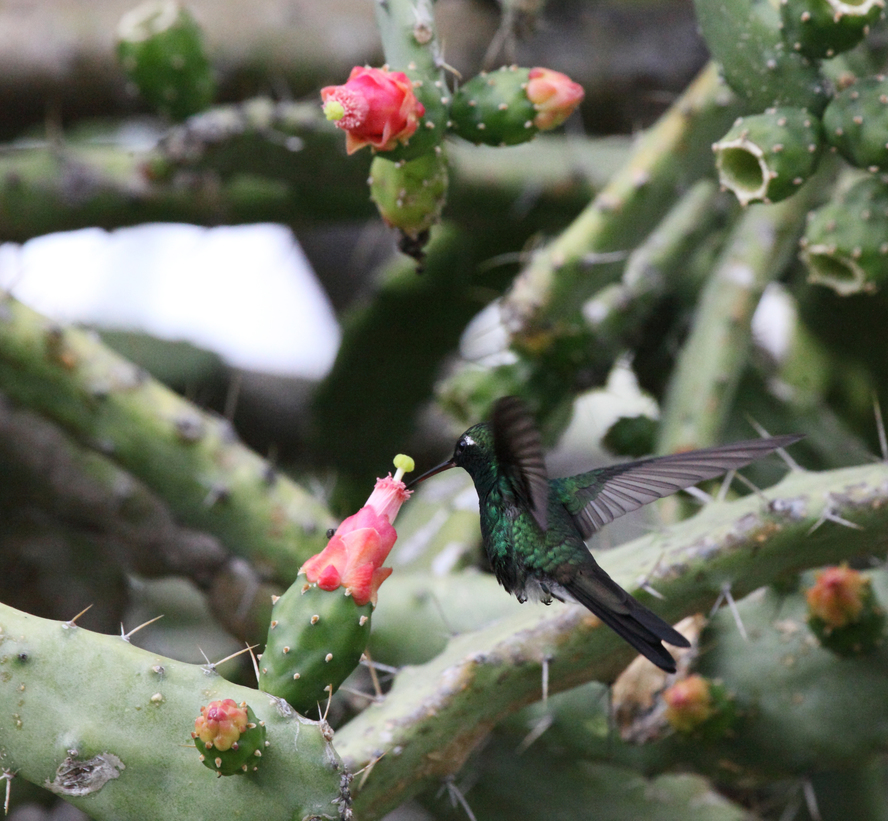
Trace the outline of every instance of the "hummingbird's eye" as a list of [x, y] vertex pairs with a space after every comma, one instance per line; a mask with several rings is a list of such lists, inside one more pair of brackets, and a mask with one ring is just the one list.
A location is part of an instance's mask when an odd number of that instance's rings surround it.
[[462, 454], [466, 449], [466, 443], [464, 439], [460, 439], [457, 443], [455, 449], [455, 454], [458, 455]]

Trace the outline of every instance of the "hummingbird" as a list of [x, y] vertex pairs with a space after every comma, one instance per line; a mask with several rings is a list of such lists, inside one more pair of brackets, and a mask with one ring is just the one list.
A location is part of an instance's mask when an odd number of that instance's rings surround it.
[[484, 549], [498, 583], [522, 603], [532, 598], [550, 605], [553, 599], [579, 602], [660, 669], [675, 673], [675, 661], [662, 642], [678, 647], [691, 646], [685, 637], [612, 580], [588, 550], [585, 541], [608, 523], [655, 500], [740, 467], [803, 438], [799, 434], [768, 437], [597, 468], [578, 475], [549, 479], [544, 460], [541, 438], [530, 411], [519, 397], [507, 396], [495, 402], [490, 421], [469, 427], [458, 439], [451, 458], [412, 481], [409, 488], [449, 468], [461, 467], [470, 474], [479, 498], [480, 525]]

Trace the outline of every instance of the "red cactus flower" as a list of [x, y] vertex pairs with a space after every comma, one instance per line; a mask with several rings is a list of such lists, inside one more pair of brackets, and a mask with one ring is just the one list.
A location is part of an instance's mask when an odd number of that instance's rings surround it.
[[390, 473], [386, 478], [377, 480], [374, 490], [364, 507], [343, 521], [323, 551], [307, 561], [301, 569], [310, 584], [316, 584], [323, 590], [333, 591], [342, 586], [353, 597], [357, 605], [362, 606], [369, 601], [376, 605], [379, 586], [393, 570], [382, 566], [398, 536], [392, 524], [401, 506], [411, 495], [401, 477], [406, 470], [413, 470], [413, 460], [400, 455], [395, 461], [398, 470], [393, 478]]
[[527, 97], [534, 106], [537, 112], [532, 123], [540, 130], [550, 130], [561, 124], [573, 113], [584, 97], [584, 90], [580, 85], [574, 82], [565, 74], [549, 69], [537, 67], [530, 70], [526, 92]]
[[831, 628], [840, 628], [859, 621], [864, 605], [864, 598], [868, 595], [869, 581], [857, 571], [844, 565], [825, 568], [818, 574], [814, 585], [805, 592], [810, 614], [820, 619]]
[[411, 81], [404, 73], [376, 68], [354, 67], [345, 85], [324, 87], [321, 91], [324, 112], [327, 118], [346, 131], [346, 147], [349, 155], [369, 144], [377, 151], [389, 151], [408, 141], [418, 128], [418, 120], [425, 114], [425, 107], [416, 99]]
[[234, 700], [230, 699], [211, 701], [207, 706], [201, 707], [201, 714], [195, 721], [195, 731], [192, 735], [201, 739], [207, 747], [211, 747], [221, 752], [231, 749], [248, 727], [248, 713], [245, 706], [239, 706]]

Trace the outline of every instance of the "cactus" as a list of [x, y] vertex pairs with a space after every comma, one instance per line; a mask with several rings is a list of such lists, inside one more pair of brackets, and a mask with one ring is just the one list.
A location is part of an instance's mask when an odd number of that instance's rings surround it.
[[801, 257], [808, 269], [808, 281], [828, 286], [841, 295], [872, 291], [888, 278], [888, 185], [874, 177], [859, 180], [847, 190], [811, 213], [801, 244]]
[[369, 637], [372, 608], [376, 606], [378, 589], [391, 572], [391, 568], [381, 567], [398, 537], [392, 524], [401, 506], [411, 495], [400, 478], [414, 467], [411, 457], [401, 454], [395, 458], [396, 474], [379, 480], [365, 506], [342, 522], [323, 551], [306, 562], [294, 584], [274, 603], [265, 652], [261, 656], [259, 688], [287, 700], [298, 712], [308, 712], [330, 697], [359, 663]]
[[736, 93], [754, 109], [761, 110], [774, 106], [787, 106], [804, 108], [819, 116], [829, 99], [826, 83], [817, 66], [782, 40], [778, 10], [767, 0], [694, 0], [701, 32], [713, 57], [719, 64], [726, 81]]
[[129, 79], [148, 103], [162, 114], [174, 120], [182, 120], [206, 108], [212, 101], [215, 91], [212, 69], [204, 49], [202, 30], [190, 12], [173, 0], [149, 0], [123, 16], [118, 27], [118, 58]]
[[778, 202], [793, 194], [815, 171], [820, 157], [822, 142], [820, 121], [805, 109], [791, 108], [772, 108], [761, 114], [738, 118], [728, 133], [713, 145], [720, 183], [734, 193], [741, 204], [746, 205], [752, 202]]
[[[323, 725], [298, 716], [282, 702], [222, 679], [211, 667], [182, 663], [133, 646], [122, 637], [94, 634], [72, 623], [43, 620], [0, 604], [0, 710], [5, 717], [0, 742], [0, 760], [4, 769], [46, 788], [89, 813], [96, 820], [125, 818], [162, 819], [187, 817], [209, 821], [229, 814], [285, 821], [294, 818], [346, 818], [349, 801], [343, 768]], [[199, 705], [228, 698], [238, 703], [249, 700], [268, 735], [261, 767], [244, 778], [218, 778], [201, 764], [189, 737]]]
[[300, 713], [307, 714], [320, 706], [321, 714], [325, 703], [359, 664], [370, 634], [371, 604], [357, 605], [353, 597], [340, 590], [330, 592], [306, 583], [300, 578], [274, 603], [266, 647], [260, 658], [259, 689], [284, 699]]
[[417, 240], [439, 221], [441, 212], [445, 202], [448, 184], [447, 156], [441, 150], [427, 153], [416, 159], [393, 162], [381, 156], [375, 157], [370, 170], [370, 187], [371, 197], [377, 206], [380, 214], [387, 225], [399, 229], [403, 236], [411, 240]]
[[252, 708], [245, 701], [239, 705], [231, 698], [214, 701], [200, 709], [201, 714], [195, 721], [195, 728], [191, 735], [200, 754], [201, 762], [220, 776], [238, 775], [257, 771], [267, 744], [265, 722], [257, 718]]
[[[482, 73], [460, 87], [454, 96], [451, 107], [449, 128], [454, 132], [472, 143], [498, 146], [519, 144], [531, 140], [539, 131], [554, 127], [564, 121], [584, 97], [582, 88], [562, 74], [539, 68], [528, 69], [515, 66], [504, 66], [492, 73]], [[534, 84], [551, 83], [551, 89], [541, 92]]]
[[824, 112], [823, 121], [826, 140], [852, 165], [872, 171], [888, 171], [888, 79], [879, 76], [861, 79], [835, 96]]
[[793, 49], [810, 58], [828, 58], [853, 48], [868, 34], [869, 28], [881, 18], [885, 4], [884, 0], [858, 0], [854, 3], [843, 0], [780, 0], [780, 9], [783, 38]]

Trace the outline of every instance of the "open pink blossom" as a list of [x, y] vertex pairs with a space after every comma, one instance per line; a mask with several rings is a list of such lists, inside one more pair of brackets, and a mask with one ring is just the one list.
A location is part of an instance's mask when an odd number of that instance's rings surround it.
[[248, 726], [248, 713], [245, 706], [240, 706], [231, 698], [213, 701], [201, 708], [201, 714], [195, 721], [195, 730], [192, 737], [199, 737], [207, 746], [222, 752], [229, 750], [237, 742]]
[[425, 107], [416, 99], [411, 81], [404, 73], [377, 68], [354, 67], [344, 85], [324, 87], [321, 91], [325, 116], [346, 132], [346, 148], [349, 155], [369, 144], [377, 151], [389, 151], [408, 141], [417, 129], [419, 119], [425, 114]]
[[526, 93], [528, 98], [537, 112], [532, 123], [540, 130], [552, 129], [563, 123], [579, 105], [584, 96], [584, 89], [564, 74], [550, 69], [537, 67], [530, 70]]
[[364, 507], [343, 521], [323, 551], [307, 561], [301, 569], [310, 584], [317, 584], [321, 589], [333, 591], [343, 586], [359, 606], [371, 602], [376, 605], [379, 586], [392, 572], [391, 568], [381, 567], [398, 537], [392, 524], [401, 506], [412, 494], [400, 478], [403, 472], [399, 470], [394, 479], [391, 475], [377, 481], [374, 490]]

